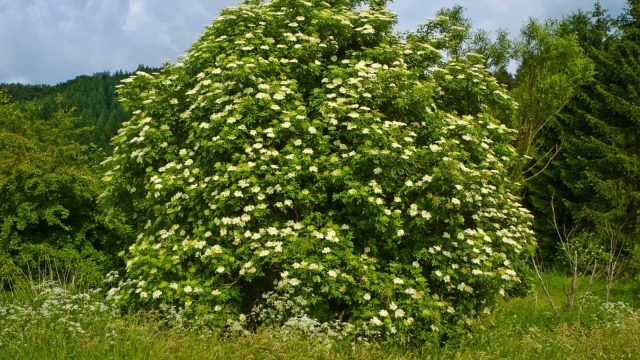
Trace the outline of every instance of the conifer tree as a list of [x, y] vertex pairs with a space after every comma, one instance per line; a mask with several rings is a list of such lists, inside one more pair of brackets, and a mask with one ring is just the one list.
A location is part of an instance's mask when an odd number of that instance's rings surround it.
[[591, 242], [599, 243], [602, 239], [597, 236], [601, 229], [612, 226], [620, 230], [626, 239], [637, 239], [640, 210], [640, 48], [638, 40], [637, 1], [631, 1], [629, 10], [618, 22], [618, 28], [598, 6], [589, 20], [583, 13], [572, 16], [565, 24], [574, 30], [585, 51], [595, 66], [594, 81], [582, 87], [580, 92], [573, 98], [541, 139], [548, 143], [559, 141], [562, 148], [561, 153], [543, 174], [529, 184], [529, 200], [535, 209], [539, 233], [547, 240], [555, 239], [555, 231], [550, 224], [552, 216], [550, 202], [554, 202], [558, 224], [585, 234], [596, 234]]

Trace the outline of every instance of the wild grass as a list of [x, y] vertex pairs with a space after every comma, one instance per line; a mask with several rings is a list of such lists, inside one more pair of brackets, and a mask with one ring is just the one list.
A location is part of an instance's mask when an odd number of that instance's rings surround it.
[[[280, 329], [263, 329], [254, 334], [231, 338], [223, 338], [167, 326], [163, 320], [151, 314], [115, 315], [109, 305], [102, 303], [100, 292], [91, 292], [71, 286], [62, 287], [52, 284], [37, 285], [25, 281], [14, 286], [11, 291], [0, 293], [0, 359], [332, 359], [606, 359], [640, 359], [640, 299], [630, 284], [622, 283], [613, 288], [612, 302], [604, 304], [604, 284], [598, 281], [588, 287], [588, 279], [581, 279], [579, 301], [574, 309], [554, 311], [538, 288], [527, 297], [504, 302], [493, 314], [485, 316], [472, 325], [472, 332], [448, 340], [444, 345], [431, 344], [416, 348], [409, 348], [390, 342], [355, 343], [284, 334]], [[558, 305], [564, 302], [563, 287], [569, 282], [564, 276], [547, 274], [551, 294]]]

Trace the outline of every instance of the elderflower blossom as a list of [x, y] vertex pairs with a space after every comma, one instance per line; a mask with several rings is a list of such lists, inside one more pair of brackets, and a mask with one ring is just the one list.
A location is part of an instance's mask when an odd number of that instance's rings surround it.
[[[423, 39], [407, 41], [392, 31], [395, 17], [384, 8], [336, 7], [322, 1], [272, 2], [242, 4], [224, 11], [178, 64], [151, 74], [139, 74], [125, 81], [120, 91], [132, 113], [114, 138], [114, 152], [106, 164], [104, 197], [131, 219], [137, 235], [125, 253], [126, 272], [108, 295], [123, 307], [189, 307], [201, 316], [213, 325], [240, 329], [246, 322], [304, 324], [310, 334], [329, 330], [366, 340], [373, 337], [417, 339], [445, 330], [475, 316], [455, 309], [468, 309], [521, 282], [517, 269], [523, 268], [535, 245], [530, 216], [518, 201], [517, 190], [508, 180], [507, 166], [518, 159], [508, 137], [513, 131], [500, 123], [514, 104], [477, 55], [448, 58]], [[328, 306], [320, 321], [307, 312], [311, 303], [349, 303], [340, 313]], [[454, 79], [464, 79], [468, 103], [452, 104], [440, 99], [464, 96]], [[426, 250], [409, 256], [401, 253], [413, 244]], [[354, 51], [353, 44], [366, 44], [364, 51]], [[439, 89], [437, 98], [423, 89]], [[247, 306], [255, 312], [243, 317]]]

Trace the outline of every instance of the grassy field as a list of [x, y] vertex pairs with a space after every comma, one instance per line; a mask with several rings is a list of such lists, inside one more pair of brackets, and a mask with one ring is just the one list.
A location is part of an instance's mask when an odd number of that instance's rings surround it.
[[[451, 339], [445, 346], [429, 345], [419, 348], [408, 348], [392, 343], [352, 343], [289, 335], [277, 329], [264, 329], [256, 334], [226, 340], [182, 330], [168, 328], [150, 315], [124, 316], [112, 316], [108, 307], [101, 303], [97, 294], [86, 294], [49, 287], [32, 288], [24, 286], [14, 292], [0, 294], [0, 359], [297, 359], [592, 359], [640, 359], [640, 298], [631, 285], [622, 283], [615, 286], [611, 303], [603, 304], [603, 285], [597, 281], [587, 292], [587, 279], [581, 279], [581, 292], [575, 309], [554, 312], [539, 289], [534, 290], [527, 298], [511, 300], [501, 305], [498, 310], [478, 321], [470, 334]], [[557, 275], [548, 274], [550, 291], [559, 307], [565, 303], [563, 288], [569, 283], [567, 279]]]

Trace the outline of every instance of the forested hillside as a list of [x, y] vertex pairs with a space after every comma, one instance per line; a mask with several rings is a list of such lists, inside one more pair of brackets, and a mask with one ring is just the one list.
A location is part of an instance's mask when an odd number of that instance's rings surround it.
[[[80, 120], [76, 122], [76, 127], [89, 127], [90, 129], [77, 136], [77, 140], [86, 145], [93, 144], [100, 148], [108, 148], [110, 141], [123, 121], [129, 116], [123, 109], [117, 98], [116, 87], [120, 82], [134, 72], [118, 71], [112, 74], [108, 72], [97, 73], [90, 76], [82, 75], [66, 82], [54, 85], [2, 84], [0, 86], [10, 98], [19, 103], [30, 103], [31, 110], [38, 117], [45, 120], [51, 119], [57, 111], [71, 112]], [[155, 70], [141, 65], [138, 69], [151, 72]]]

